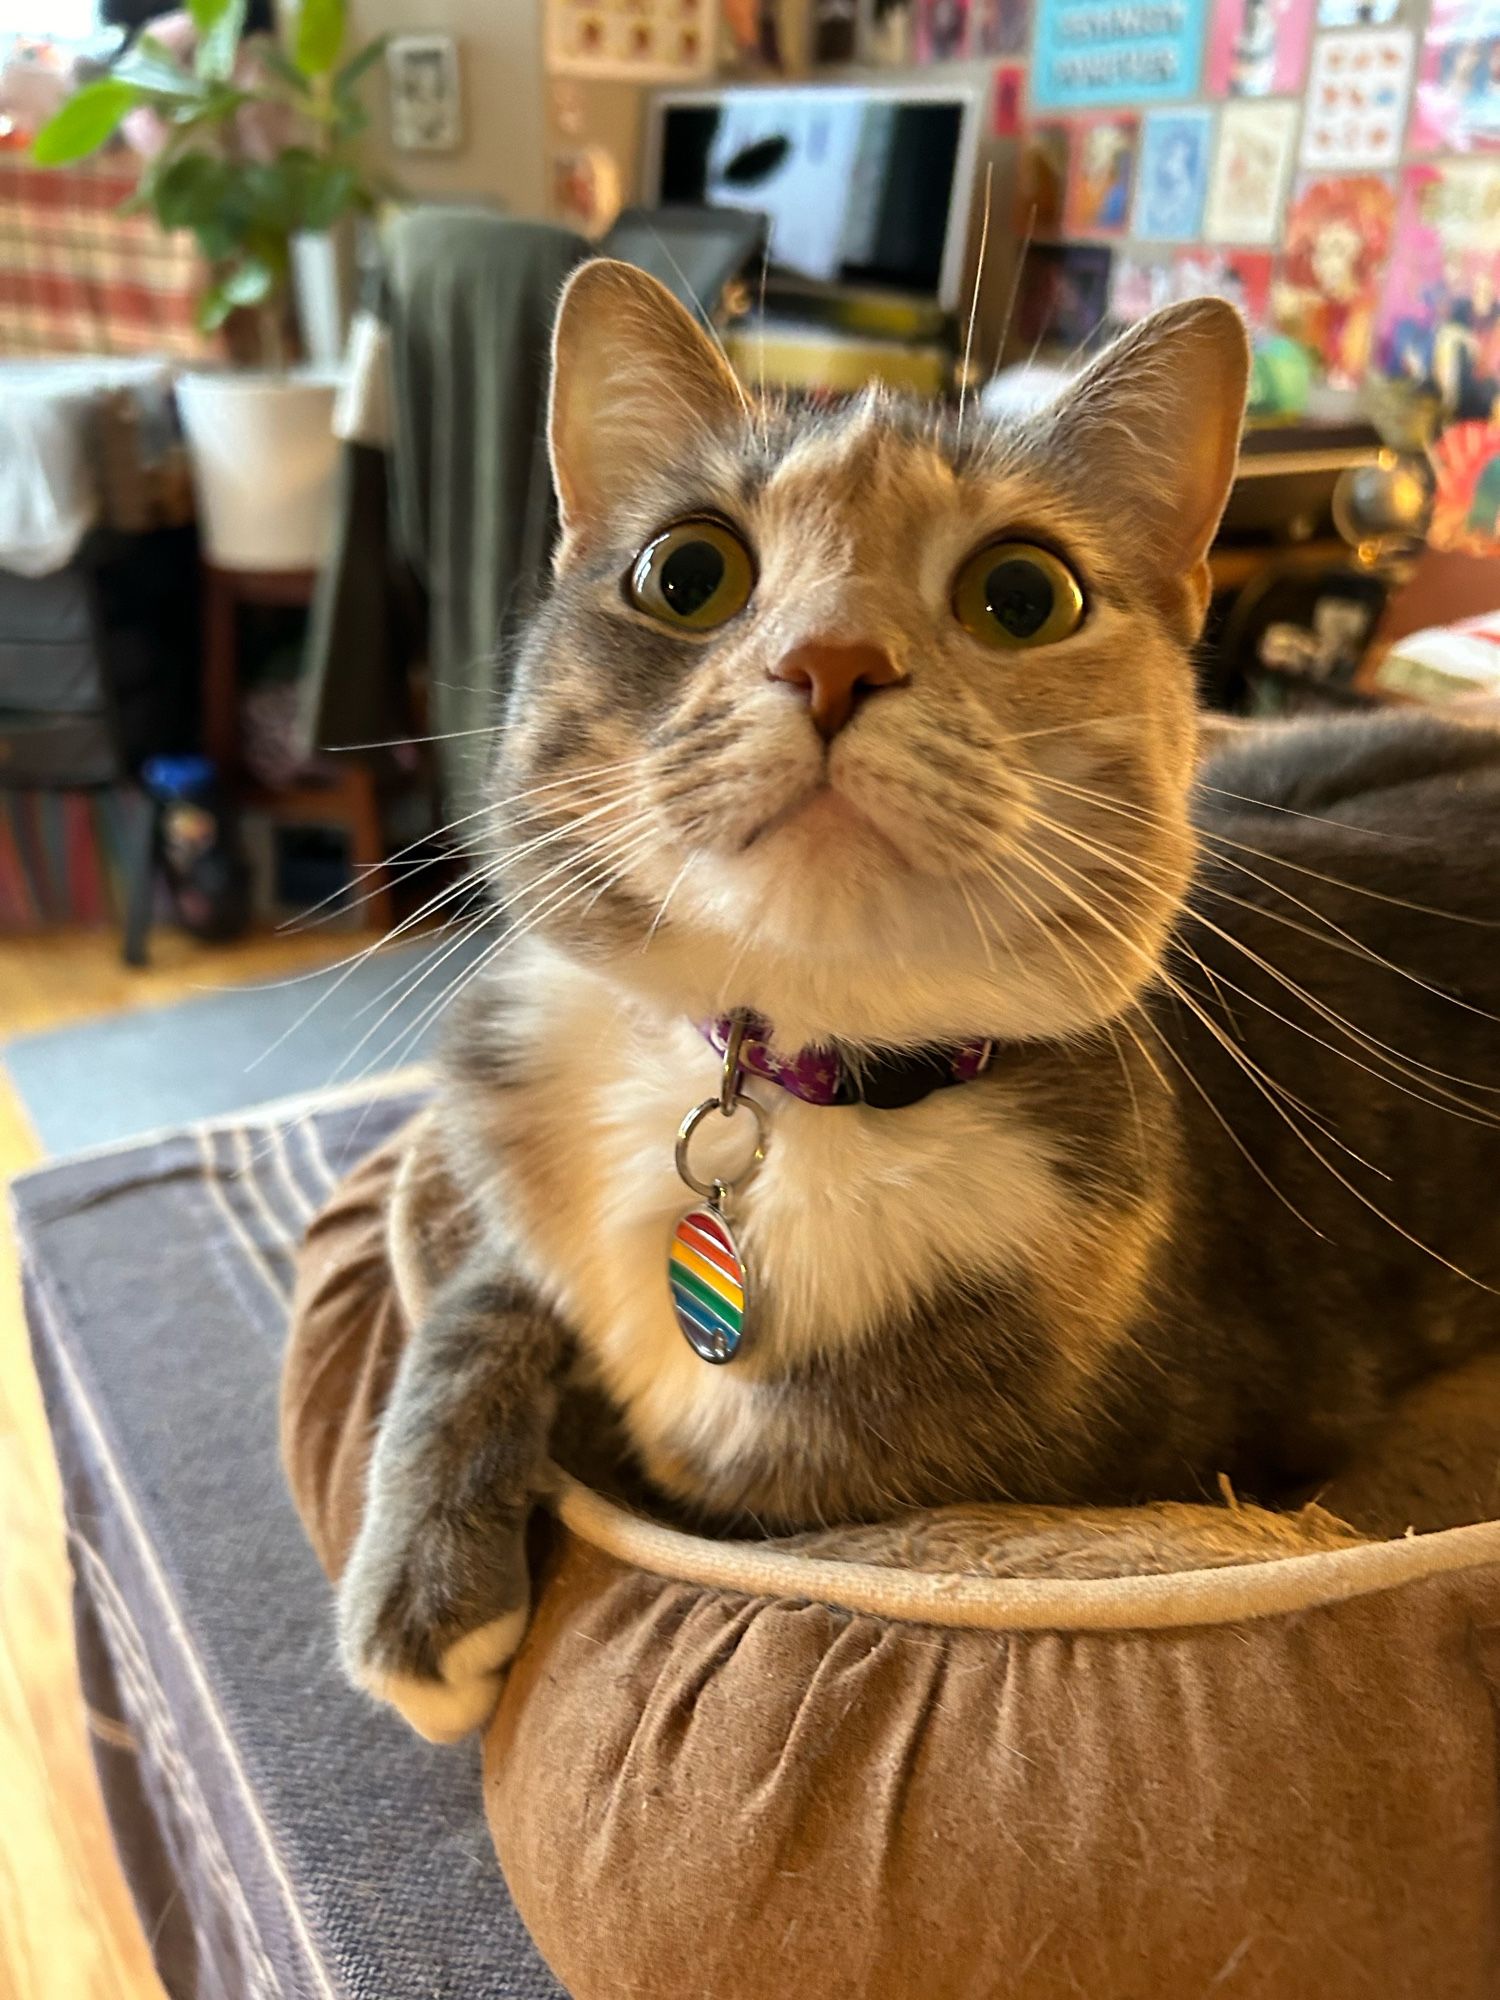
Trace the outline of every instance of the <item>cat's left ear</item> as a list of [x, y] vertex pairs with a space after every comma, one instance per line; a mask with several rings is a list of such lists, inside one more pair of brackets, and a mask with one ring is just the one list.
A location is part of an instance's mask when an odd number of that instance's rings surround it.
[[1164, 309], [1140, 322], [1081, 372], [1052, 413], [1051, 441], [1071, 473], [1087, 481], [1090, 498], [1102, 502], [1126, 532], [1134, 532], [1146, 560], [1165, 584], [1187, 588], [1196, 618], [1206, 609], [1209, 586], [1206, 558], [1236, 473], [1251, 355], [1243, 320], [1226, 301], [1206, 296]]
[[743, 423], [747, 399], [722, 353], [696, 319], [656, 279], [632, 265], [603, 259], [584, 264], [571, 278], [563, 294], [554, 337], [549, 433], [552, 466], [566, 545], [604, 522], [653, 470], [681, 463], [693, 434]]

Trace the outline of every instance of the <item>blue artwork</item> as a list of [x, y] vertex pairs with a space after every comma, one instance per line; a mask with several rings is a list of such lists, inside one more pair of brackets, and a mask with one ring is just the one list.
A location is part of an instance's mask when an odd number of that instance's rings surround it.
[[1207, 110], [1149, 113], [1143, 121], [1132, 234], [1143, 239], [1192, 242], [1200, 236], [1211, 149], [1213, 114]]
[[1034, 110], [1057, 111], [1104, 105], [1130, 106], [1192, 97], [1199, 88], [1208, 0], [1039, 0], [1030, 93]]

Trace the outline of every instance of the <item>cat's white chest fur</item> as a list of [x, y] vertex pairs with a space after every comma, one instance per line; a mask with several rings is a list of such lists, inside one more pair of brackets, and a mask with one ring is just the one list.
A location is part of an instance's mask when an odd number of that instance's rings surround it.
[[[900, 1111], [807, 1106], [770, 1084], [751, 1084], [768, 1117], [765, 1158], [730, 1199], [727, 1213], [747, 1261], [749, 1300], [744, 1346], [725, 1367], [705, 1363], [684, 1340], [671, 1309], [667, 1272], [672, 1227], [698, 1199], [675, 1174], [673, 1149], [683, 1115], [719, 1088], [719, 1060], [691, 1023], [625, 1017], [598, 981], [563, 977], [527, 1005], [522, 1028], [538, 1080], [496, 1104], [494, 1131], [503, 1165], [497, 1186], [522, 1262], [573, 1328], [649, 1463], [688, 1453], [701, 1465], [729, 1466], [760, 1442], [775, 1413], [763, 1385], [799, 1359], [858, 1343], [891, 1317], [953, 1279], [976, 1280], [1029, 1260], [1064, 1222], [1069, 1203], [1041, 1134], [1021, 1119], [998, 1117], [986, 1084], [943, 1091]], [[701, 1179], [732, 1175], [754, 1143], [747, 1112], [730, 1121], [707, 1117], [692, 1147], [692, 1168]]]

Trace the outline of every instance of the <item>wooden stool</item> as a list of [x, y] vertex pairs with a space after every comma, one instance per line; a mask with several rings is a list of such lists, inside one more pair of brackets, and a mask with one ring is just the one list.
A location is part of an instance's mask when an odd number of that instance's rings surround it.
[[354, 890], [365, 898], [361, 906], [365, 926], [384, 933], [394, 922], [394, 904], [385, 848], [377, 780], [369, 766], [353, 760], [327, 781], [277, 791], [248, 782], [243, 773], [238, 730], [238, 614], [242, 606], [307, 607], [312, 601], [318, 574], [316, 570], [229, 570], [205, 562], [203, 581], [204, 636], [202, 694], [204, 743], [239, 805], [261, 811], [280, 823], [334, 825], [347, 833]]

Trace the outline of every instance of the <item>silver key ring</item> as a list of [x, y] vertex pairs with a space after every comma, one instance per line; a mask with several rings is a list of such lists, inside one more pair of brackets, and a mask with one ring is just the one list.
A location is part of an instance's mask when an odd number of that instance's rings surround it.
[[[769, 1128], [767, 1114], [757, 1101], [735, 1090], [730, 1103], [726, 1106], [721, 1095], [707, 1098], [688, 1113], [679, 1128], [675, 1153], [676, 1170], [685, 1184], [698, 1194], [713, 1201], [719, 1201], [747, 1179], [764, 1159]], [[700, 1124], [712, 1112], [729, 1118], [742, 1107], [751, 1111], [756, 1129], [756, 1143], [754, 1151], [744, 1170], [731, 1182], [718, 1179], [705, 1183], [693, 1174], [688, 1163], [688, 1147]]]

